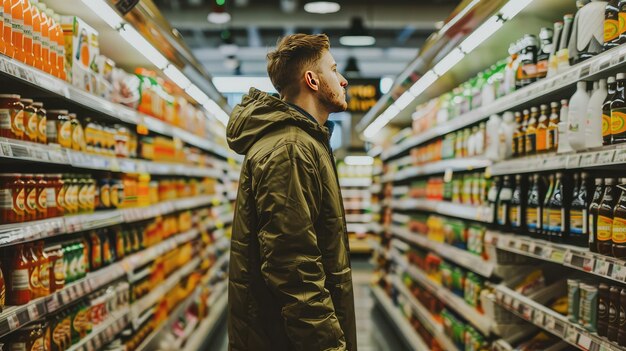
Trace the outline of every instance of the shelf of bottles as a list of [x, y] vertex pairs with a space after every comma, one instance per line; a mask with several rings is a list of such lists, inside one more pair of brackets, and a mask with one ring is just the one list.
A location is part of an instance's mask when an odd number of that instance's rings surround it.
[[372, 201], [372, 195], [370, 189], [372, 182], [372, 165], [349, 165], [343, 162], [339, 162], [337, 167], [339, 178], [339, 182], [343, 199], [343, 205], [346, 215], [347, 229], [350, 242], [350, 252], [357, 254], [367, 253], [371, 252], [371, 248], [369, 244], [369, 239], [372, 234], [370, 222], [371, 223], [378, 204]]
[[[626, 178], [621, 177], [626, 163], [626, 126], [623, 111], [626, 107], [626, 76], [623, 72], [626, 50], [624, 30], [610, 31], [617, 18], [626, 13], [623, 1], [579, 2], [577, 13], [539, 31], [539, 41], [529, 34], [511, 45], [508, 57], [452, 91], [418, 106], [410, 131], [402, 131], [391, 146], [382, 151], [383, 169], [381, 184], [383, 212], [380, 225], [385, 234], [377, 249], [377, 286], [407, 295], [405, 287], [397, 287], [399, 277], [420, 304], [411, 303], [419, 318], [407, 317], [423, 340], [444, 339], [419, 306], [425, 307], [431, 317], [445, 319], [444, 326], [458, 324], [463, 331], [460, 336], [444, 329], [442, 333], [461, 349], [468, 344], [460, 341], [479, 334], [480, 346], [495, 350], [516, 349], [522, 340], [512, 337], [516, 331], [539, 327], [550, 341], [540, 349], [564, 347], [560, 340], [581, 350], [626, 350], [626, 331], [617, 312], [626, 305], [626, 253], [626, 193]], [[452, 306], [457, 297], [476, 310]], [[490, 321], [489, 328], [481, 327], [477, 316]], [[578, 36], [579, 28], [589, 28], [589, 37]], [[534, 330], [521, 339], [534, 340]]]

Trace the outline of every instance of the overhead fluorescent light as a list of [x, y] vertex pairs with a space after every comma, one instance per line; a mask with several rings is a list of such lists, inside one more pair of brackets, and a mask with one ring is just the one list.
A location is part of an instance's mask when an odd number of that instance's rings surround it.
[[167, 66], [169, 62], [167, 58], [165, 57], [150, 43], [136, 30], [132, 26], [128, 25], [124, 25], [119, 31], [121, 36], [147, 59], [152, 63], [159, 69], [163, 69]]
[[361, 36], [357, 36], [347, 35], [348, 36], [344, 36], [340, 37], [340, 44], [346, 46], [369, 46], [374, 45], [376, 41], [374, 37], [366, 35]]
[[392, 77], [383, 77], [380, 81], [380, 90], [382, 94], [386, 94], [390, 91], [392, 87], [394, 82], [394, 78]]
[[431, 70], [425, 74], [411, 87], [409, 91], [416, 97], [420, 95], [438, 79], [438, 76]]
[[191, 84], [190, 80], [176, 67], [171, 64], [169, 64], [163, 71], [165, 75], [183, 90], [189, 87]]
[[185, 91], [188, 95], [194, 99], [198, 104], [202, 105], [207, 104], [210, 99], [210, 98], [195, 85], [191, 84]]
[[224, 24], [230, 22], [231, 18], [231, 15], [227, 12], [210, 12], [207, 17], [207, 20], [212, 23], [217, 24]]
[[357, 166], [364, 166], [373, 165], [374, 161], [373, 157], [367, 156], [347, 156], [344, 158], [344, 162], [346, 165]]
[[341, 7], [337, 2], [323, 1], [314, 1], [308, 3], [304, 5], [304, 10], [309, 13], [321, 14], [325, 14], [334, 13], [339, 11]]
[[503, 21], [500, 20], [498, 16], [493, 16], [484, 23], [472, 33], [463, 41], [459, 47], [464, 53], [468, 54], [472, 52], [478, 46], [485, 41], [498, 30], [503, 26]]
[[106, 23], [111, 27], [117, 30], [121, 26], [124, 21], [120, 15], [104, 0], [82, 0], [82, 2], [94, 12], [98, 16]]
[[509, 20], [516, 16], [520, 12], [528, 5], [534, 0], [510, 0], [501, 8], [500, 13], [504, 20]]
[[395, 102], [395, 104], [399, 110], [403, 110], [405, 108], [415, 99], [415, 95], [414, 95], [409, 91], [407, 91], [401, 95]]
[[433, 69], [433, 70], [437, 75], [442, 76], [446, 73], [464, 58], [465, 54], [459, 48], [455, 48], [442, 59]]

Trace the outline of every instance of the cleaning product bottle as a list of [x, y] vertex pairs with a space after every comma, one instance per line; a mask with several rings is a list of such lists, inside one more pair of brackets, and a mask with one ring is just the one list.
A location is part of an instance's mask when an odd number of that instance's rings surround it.
[[577, 90], [570, 100], [568, 118], [568, 123], [567, 138], [571, 147], [575, 150], [582, 150], [585, 148], [586, 124], [586, 113], [589, 102], [589, 96], [587, 92], [587, 82], [581, 80], [577, 85]]
[[569, 46], [570, 64], [576, 64], [596, 55], [603, 51], [604, 23], [605, 8], [608, 2], [604, 1], [594, 0], [585, 4], [584, 1], [577, 0], [578, 11], [575, 18], [572, 30], [572, 35]]
[[603, 145], [602, 128], [602, 115], [603, 105], [608, 93], [607, 92], [607, 84], [606, 79], [602, 79], [598, 82], [598, 86], [594, 91], [590, 98], [587, 110], [585, 142], [587, 149], [600, 147]]
[[498, 115], [494, 114], [489, 119], [486, 124], [486, 148], [485, 157], [491, 160], [498, 160], [499, 156], [498, 149], [500, 145], [499, 140], [499, 133], [502, 122], [501, 118]]
[[561, 100], [561, 106], [559, 122], [558, 127], [558, 146], [557, 153], [565, 153], [573, 151], [573, 150], [569, 143], [568, 136], [568, 128], [569, 104], [568, 100], [564, 99], [565, 100]]
[[511, 158], [513, 155], [513, 136], [517, 127], [516, 123], [514, 119], [514, 113], [508, 111], [503, 114], [502, 121], [500, 124], [498, 132], [498, 154], [497, 159], [502, 160]]
[[557, 53], [560, 46], [560, 42], [562, 34], [564, 24], [561, 20], [554, 23], [554, 30], [552, 47], [549, 58], [548, 64], [548, 68], [547, 77], [552, 77], [558, 73], [558, 66]]
[[618, 0], [610, 0], [605, 7], [604, 32], [604, 50], [607, 50], [617, 46], [619, 43], [619, 15]]
[[557, 53], [557, 60], [558, 74], [566, 70], [570, 67], [569, 60], [569, 44], [571, 36], [573, 22], [573, 18], [574, 18], [572, 14], [566, 14], [564, 17], [564, 26], [560, 43], [559, 51]]

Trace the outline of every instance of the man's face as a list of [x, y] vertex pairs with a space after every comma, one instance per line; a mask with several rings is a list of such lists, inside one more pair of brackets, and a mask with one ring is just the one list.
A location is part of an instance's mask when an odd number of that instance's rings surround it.
[[347, 80], [337, 71], [337, 64], [329, 51], [325, 50], [324, 53], [319, 61], [319, 69], [318, 73], [320, 80], [320, 89], [318, 93], [320, 102], [327, 108], [329, 112], [339, 112], [347, 110], [346, 93], [345, 88], [348, 84]]

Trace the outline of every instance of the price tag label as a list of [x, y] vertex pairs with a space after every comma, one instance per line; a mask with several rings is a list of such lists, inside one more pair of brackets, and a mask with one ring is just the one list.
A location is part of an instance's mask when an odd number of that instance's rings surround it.
[[552, 331], [554, 331], [556, 327], [556, 322], [555, 318], [551, 315], [545, 315], [544, 320], [544, 327], [549, 330]]
[[608, 150], [600, 153], [598, 157], [598, 161], [596, 161], [600, 164], [608, 164], [612, 163], [614, 158], [615, 152], [615, 150]]
[[29, 320], [32, 321], [37, 320], [39, 317], [39, 313], [38, 308], [36, 304], [29, 304], [27, 307]]
[[564, 256], [564, 252], [565, 251], [561, 250], [556, 249], [558, 250], [553, 250], [550, 256], [550, 259], [555, 262], [559, 263], [563, 263]]
[[569, 326], [565, 334], [565, 340], [569, 343], [575, 345], [577, 345], [579, 334], [579, 333], [574, 326]]
[[514, 310], [519, 312], [520, 310], [520, 301], [516, 299], [512, 303], [512, 307]]
[[18, 329], [20, 326], [21, 325], [18, 317], [17, 314], [13, 313], [8, 316], [7, 319], [8, 324], [11, 331], [14, 330]]
[[569, 155], [567, 159], [567, 168], [578, 168], [580, 164], [581, 160], [581, 155]]
[[545, 315], [542, 311], [538, 310], [535, 310], [533, 315], [533, 319], [532, 320], [535, 325], [542, 326], [544, 325], [544, 319]]
[[578, 340], [575, 344], [581, 347], [585, 350], [591, 350], [591, 348], [593, 341], [590, 337], [584, 334], [579, 334]]
[[589, 63], [580, 69], [579, 74], [579, 79], [582, 79], [587, 77], [588, 76], [589, 76], [591, 68]]
[[622, 265], [618, 264], [614, 264], [613, 267], [613, 273], [612, 275], [614, 279], [621, 281], [625, 281], [626, 279], [626, 267], [625, 267]]
[[59, 292], [59, 295], [61, 303], [62, 304], [66, 304], [72, 301], [70, 298], [68, 291], [68, 289], [64, 289]]
[[598, 155], [599, 154], [593, 153], [590, 153], [583, 155], [580, 162], [580, 167], [590, 167], [596, 164], [596, 159]]
[[522, 310], [522, 314], [525, 319], [531, 321], [529, 320], [533, 320], [533, 308], [527, 305], [523, 305]]
[[606, 261], [607, 260], [600, 259], [596, 259], [595, 261], [596, 263], [593, 272], [599, 275], [608, 276], [609, 274], [609, 269], [611, 265], [612, 264]]

